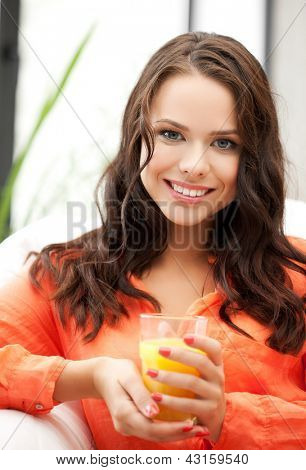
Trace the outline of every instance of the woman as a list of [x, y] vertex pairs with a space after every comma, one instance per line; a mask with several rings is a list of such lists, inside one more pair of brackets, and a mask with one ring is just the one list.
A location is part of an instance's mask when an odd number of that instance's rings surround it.
[[[284, 163], [275, 108], [266, 76], [257, 60], [238, 42], [226, 36], [198, 32], [180, 35], [163, 46], [149, 60], [129, 98], [123, 118], [120, 147], [117, 155], [100, 179], [96, 192], [102, 223], [100, 228], [66, 244], [49, 245], [38, 254], [29, 274], [2, 289], [0, 305], [2, 361], [0, 398], [2, 407], [12, 407], [33, 414], [47, 413], [54, 405], [68, 400], [83, 399], [83, 407], [98, 449], [300, 449], [306, 446], [306, 435], [303, 424], [306, 416], [304, 380], [302, 358], [305, 351], [305, 288], [306, 240], [286, 237], [282, 231], [285, 195]], [[197, 399], [189, 399], [149, 393], [141, 379], [138, 353], [139, 315], [142, 311], [207, 316], [208, 334], [184, 338], [187, 343], [206, 352], [205, 356], [178, 348], [162, 348], [159, 354], [199, 368], [200, 377], [196, 380], [187, 374], [152, 370], [146, 372], [156, 380], [196, 392]], [[159, 404], [195, 414], [198, 422], [165, 422], [154, 420]], [[104, 183], [103, 203], [99, 203], [100, 191]]]

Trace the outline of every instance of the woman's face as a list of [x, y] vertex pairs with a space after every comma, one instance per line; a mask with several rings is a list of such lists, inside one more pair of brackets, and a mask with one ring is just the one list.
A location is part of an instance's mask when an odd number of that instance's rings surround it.
[[[234, 97], [229, 90], [219, 82], [211, 78], [196, 73], [173, 76], [164, 82], [153, 99], [150, 112], [151, 123], [155, 132], [155, 149], [151, 160], [141, 173], [141, 179], [147, 191], [168, 219], [175, 224], [189, 226], [203, 224], [217, 212], [228, 205], [235, 198], [241, 140], [237, 132], [237, 122]], [[146, 160], [147, 152], [143, 139], [142, 142], [140, 165]], [[210, 188], [206, 194], [206, 188]]]

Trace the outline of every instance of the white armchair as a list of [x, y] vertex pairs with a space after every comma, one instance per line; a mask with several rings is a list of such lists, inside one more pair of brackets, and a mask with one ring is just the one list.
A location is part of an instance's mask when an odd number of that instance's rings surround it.
[[[0, 410], [0, 441], [1, 449], [82, 449], [94, 449], [95, 445], [82, 408], [81, 401], [71, 401], [57, 406], [47, 415], [36, 417], [17, 410]], [[67, 221], [65, 216], [49, 216], [28, 226], [12, 235], [0, 245], [0, 286], [18, 273], [28, 252], [32, 250], [38, 251], [44, 246], [51, 243], [63, 242], [68, 239]], [[287, 198], [285, 214], [285, 234], [306, 238], [306, 203]], [[91, 222], [87, 221], [86, 231], [95, 227]], [[73, 237], [79, 236], [81, 233], [74, 233]]]

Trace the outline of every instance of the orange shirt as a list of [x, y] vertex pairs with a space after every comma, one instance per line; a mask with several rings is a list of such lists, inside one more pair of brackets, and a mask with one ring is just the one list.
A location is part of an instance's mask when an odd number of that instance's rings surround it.
[[[226, 413], [219, 440], [214, 446], [207, 440], [199, 437], [173, 442], [157, 443], [119, 434], [114, 428], [110, 414], [102, 399], [82, 399], [83, 408], [93, 435], [97, 449], [286, 449], [306, 449], [306, 393], [303, 361], [306, 351], [305, 345], [297, 356], [279, 353], [265, 345], [264, 341], [269, 334], [269, 330], [243, 312], [233, 318], [235, 323], [253, 336], [255, 340], [250, 339], [234, 331], [218, 318], [218, 310], [224, 298], [222, 293], [217, 290], [197, 300], [187, 310], [186, 315], [202, 315], [208, 318], [208, 335], [216, 339], [222, 344], [225, 376]], [[52, 399], [56, 381], [69, 360], [79, 360], [102, 355], [133, 360], [140, 370], [140, 360], [138, 356], [139, 312], [154, 312], [151, 303], [122, 296], [130, 315], [129, 319], [123, 316], [119, 329], [104, 325], [95, 339], [86, 345], [80, 340], [85, 334], [80, 330], [76, 331], [74, 318], [70, 319], [65, 330], [60, 321], [53, 301], [48, 300], [48, 296], [33, 288], [26, 273], [22, 273], [0, 290], [0, 408], [13, 408], [35, 415], [47, 414], [58, 403]], [[306, 277], [294, 271], [287, 271], [293, 281], [294, 291], [301, 296], [306, 293]], [[306, 240], [290, 237], [291, 241], [306, 253]], [[43, 282], [45, 291], [50, 293], [54, 286], [46, 274]], [[132, 275], [129, 280], [136, 286], [145, 290], [141, 280]]]

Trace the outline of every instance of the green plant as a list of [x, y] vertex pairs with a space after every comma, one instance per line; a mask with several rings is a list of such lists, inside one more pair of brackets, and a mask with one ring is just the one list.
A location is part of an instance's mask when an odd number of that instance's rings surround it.
[[15, 159], [12, 165], [10, 172], [0, 193], [0, 242], [2, 241], [11, 234], [10, 219], [10, 211], [12, 199], [17, 178], [24, 163], [28, 155], [34, 140], [49, 114], [53, 109], [66, 84], [84, 49], [94, 31], [95, 26], [92, 26], [79, 45], [64, 72], [56, 91], [51, 94], [44, 102], [31, 132], [24, 146]]

